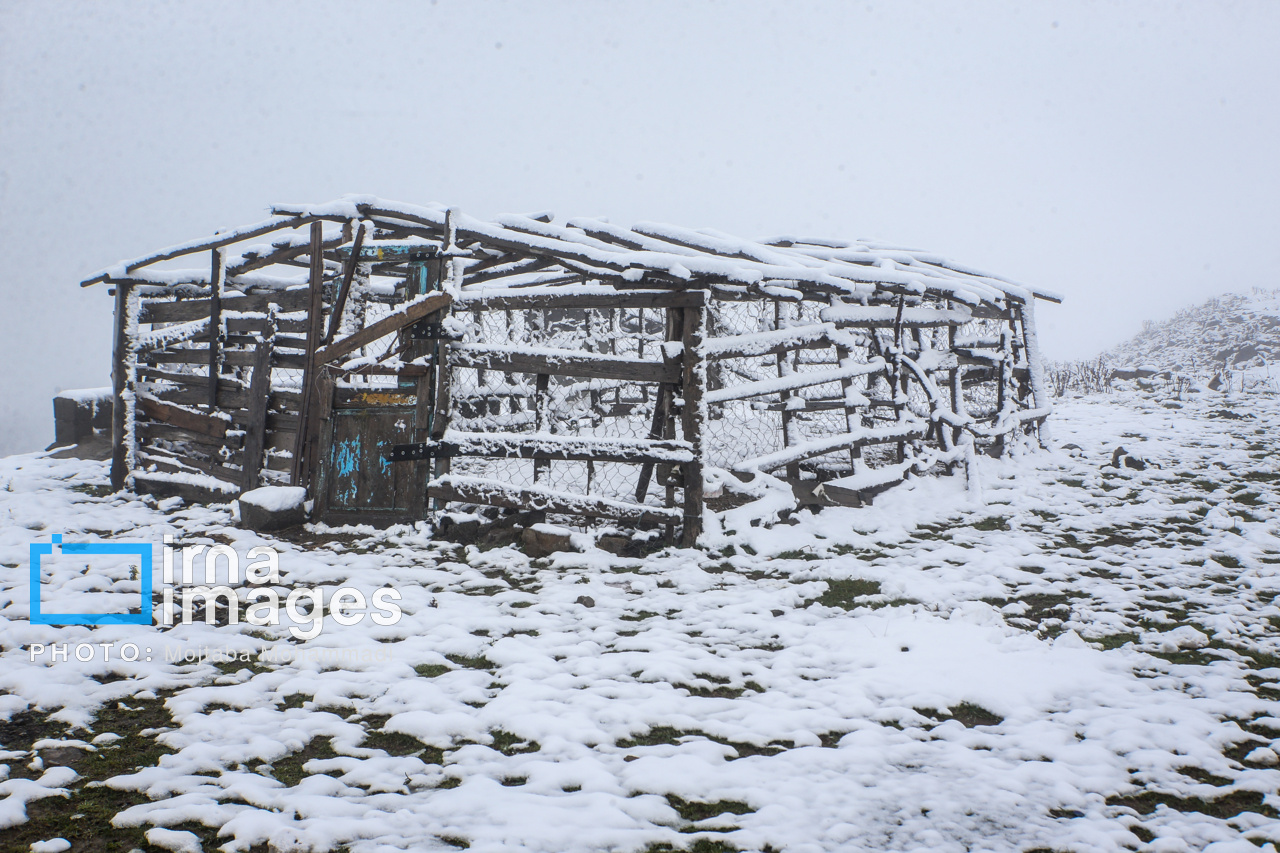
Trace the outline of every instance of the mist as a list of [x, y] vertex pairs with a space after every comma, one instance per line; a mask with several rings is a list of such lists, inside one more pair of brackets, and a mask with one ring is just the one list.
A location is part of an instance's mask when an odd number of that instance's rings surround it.
[[1062, 306], [1041, 303], [1038, 314], [1045, 356], [1088, 357], [1181, 308], [1222, 292], [1280, 286], [1280, 99], [1280, 6], [1270, 3], [894, 3], [658, 2], [634, 3], [338, 2], [102, 3], [7, 0], [0, 7], [0, 454], [37, 450], [53, 440], [51, 399], [60, 389], [109, 385], [112, 302], [102, 284], [82, 290], [79, 281], [115, 261], [262, 218], [272, 202], [323, 201], [349, 192], [455, 205], [472, 215], [539, 211], [710, 227], [748, 237], [785, 234], [874, 239], [931, 250], [993, 273], [1065, 294]]

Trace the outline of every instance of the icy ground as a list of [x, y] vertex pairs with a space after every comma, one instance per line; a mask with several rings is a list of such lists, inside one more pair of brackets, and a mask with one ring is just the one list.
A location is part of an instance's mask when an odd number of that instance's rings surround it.
[[[573, 851], [1185, 850], [1248, 851], [1280, 841], [1280, 778], [1273, 738], [1280, 737], [1280, 552], [1275, 509], [1280, 483], [1280, 396], [1200, 394], [1181, 401], [1138, 395], [1061, 401], [1052, 423], [1056, 443], [1082, 447], [983, 463], [984, 504], [963, 492], [963, 477], [911, 482], [864, 510], [827, 510], [787, 527], [739, 529], [709, 553], [671, 549], [641, 561], [590, 551], [533, 561], [515, 549], [480, 551], [431, 541], [423, 531], [311, 531], [278, 542], [285, 585], [397, 586], [406, 615], [394, 626], [334, 624], [297, 648], [379, 650], [390, 662], [176, 663], [159, 657], [162, 648], [266, 650], [291, 645], [282, 627], [53, 627], [28, 624], [27, 545], [59, 532], [74, 540], [233, 542], [241, 550], [265, 540], [232, 526], [229, 510], [103, 497], [103, 464], [27, 455], [0, 460], [0, 675], [1, 847], [95, 850], [170, 849]], [[152, 663], [29, 661], [29, 643], [133, 641], [157, 650]], [[49, 573], [51, 596], [94, 586], [71, 567]], [[1117, 445], [1160, 466], [1140, 470], [1103, 468]]]

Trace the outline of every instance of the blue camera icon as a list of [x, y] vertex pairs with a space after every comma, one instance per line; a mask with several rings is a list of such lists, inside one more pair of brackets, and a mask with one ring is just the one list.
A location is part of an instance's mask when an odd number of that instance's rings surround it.
[[[129, 624], [152, 625], [151, 603], [152, 599], [152, 548], [150, 544], [102, 542], [62, 543], [62, 534], [53, 534], [50, 543], [31, 543], [30, 548], [30, 622], [34, 624], [57, 625], [114, 625]], [[41, 558], [53, 555], [55, 546], [65, 555], [131, 555], [139, 558], [142, 599], [141, 613], [43, 613], [41, 607]]]

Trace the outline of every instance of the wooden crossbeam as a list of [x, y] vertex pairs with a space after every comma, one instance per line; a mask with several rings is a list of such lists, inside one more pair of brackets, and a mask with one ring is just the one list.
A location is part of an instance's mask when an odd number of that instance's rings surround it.
[[422, 319], [428, 315], [449, 306], [452, 301], [452, 296], [442, 292], [436, 292], [418, 300], [407, 303], [395, 312], [345, 338], [341, 339], [318, 351], [316, 355], [317, 364], [329, 364], [380, 338], [395, 332]]
[[491, 480], [450, 475], [445, 475], [429, 482], [427, 489], [428, 496], [438, 500], [488, 505], [523, 510], [540, 510], [550, 513], [592, 517], [604, 517], [639, 523], [671, 524], [681, 521], [682, 510], [643, 505], [600, 498], [573, 495], [535, 486], [518, 488]]
[[543, 374], [637, 382], [663, 383], [679, 381], [679, 365], [570, 350], [541, 350], [530, 352], [514, 347], [467, 344], [454, 346], [449, 354], [450, 365], [456, 367], [470, 367], [516, 373]]
[[563, 461], [594, 461], [638, 464], [651, 463], [681, 464], [693, 460], [692, 448], [687, 442], [637, 439], [617, 439], [540, 434], [496, 434], [466, 433], [449, 431], [441, 440], [396, 445], [385, 455], [389, 461], [398, 462], [437, 458], [471, 457], [514, 458]]

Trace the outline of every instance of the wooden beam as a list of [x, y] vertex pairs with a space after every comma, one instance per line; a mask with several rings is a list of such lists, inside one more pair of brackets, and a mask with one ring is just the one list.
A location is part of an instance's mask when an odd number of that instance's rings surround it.
[[547, 292], [542, 285], [530, 287], [526, 293], [519, 289], [496, 289], [492, 292], [481, 290], [463, 291], [458, 298], [458, 310], [569, 309], [632, 309], [686, 307], [697, 304], [700, 297], [693, 295], [699, 291], [665, 290], [564, 293]]
[[311, 230], [310, 274], [307, 305], [308, 334], [302, 385], [302, 400], [300, 410], [300, 424], [296, 435], [291, 482], [294, 486], [308, 486], [314, 461], [311, 457], [316, 416], [315, 411], [317, 365], [316, 353], [322, 332], [323, 312], [323, 284], [324, 268], [322, 250], [322, 223], [314, 221]]
[[337, 341], [322, 349], [316, 355], [317, 364], [328, 364], [382, 337], [395, 332], [424, 318], [429, 314], [449, 306], [453, 299], [448, 293], [432, 293], [424, 298], [407, 303], [399, 310], [347, 337]]
[[[142, 267], [155, 263], [210, 249], [220, 248], [234, 243], [286, 228], [295, 228], [312, 221], [315, 217], [305, 216], [290, 216], [288, 217], [275, 217], [252, 226], [234, 230], [202, 240], [192, 242], [154, 253], [129, 263], [125, 268], [126, 273], [130, 273]], [[103, 273], [81, 282], [81, 287], [111, 279], [110, 273]]]
[[708, 412], [704, 395], [707, 379], [706, 363], [703, 350], [703, 344], [707, 328], [706, 291], [690, 291], [704, 295], [702, 305], [681, 309], [683, 316], [682, 341], [682, 391], [681, 424], [684, 441], [691, 446], [692, 460], [682, 464], [684, 495], [683, 520], [681, 543], [683, 547], [694, 548], [702, 532], [704, 503], [703, 484], [703, 435]]
[[590, 460], [631, 464], [656, 463], [681, 464], [695, 460], [688, 442], [633, 439], [617, 439], [539, 434], [455, 433], [449, 432], [441, 439], [395, 446], [385, 456], [391, 462], [458, 457], [512, 458], [563, 461], [585, 461]]
[[127, 410], [133, 406], [126, 400], [126, 391], [131, 389], [129, 379], [129, 352], [130, 342], [128, 333], [129, 321], [128, 313], [131, 285], [121, 283], [116, 285], [114, 318], [115, 324], [112, 370], [113, 402], [112, 425], [112, 450], [110, 478], [113, 491], [123, 490], [128, 474], [128, 448], [126, 438]]
[[225, 268], [225, 256], [221, 248], [212, 249], [210, 280], [210, 317], [208, 333], [208, 373], [207, 404], [211, 411], [217, 409], [218, 379], [221, 368], [219, 354], [222, 337], [221, 328], [221, 302], [223, 279]]
[[365, 224], [362, 220], [357, 230], [350, 256], [347, 261], [342, 282], [331, 312], [329, 327], [322, 341], [324, 345], [332, 341], [339, 327], [352, 282], [358, 265], [366, 228]]
[[538, 510], [550, 513], [590, 517], [604, 517], [639, 523], [669, 524], [680, 520], [680, 511], [594, 497], [578, 496], [537, 487], [520, 488], [489, 480], [449, 475], [429, 482], [427, 496], [440, 500], [489, 505], [522, 510]]
[[449, 357], [451, 366], [494, 370], [513, 373], [543, 374], [635, 382], [674, 383], [679, 379], [679, 367], [660, 362], [590, 353], [573, 350], [557, 350], [552, 353], [545, 349], [532, 352], [523, 351], [517, 346], [490, 346], [474, 344], [453, 346]]
[[267, 423], [267, 412], [269, 401], [272, 369], [271, 362], [274, 335], [268, 326], [267, 334], [258, 341], [248, 394], [248, 423], [246, 428], [243, 472], [241, 487], [243, 491], [253, 490], [259, 486]]
[[221, 439], [226, 435], [228, 424], [226, 420], [170, 404], [140, 394], [136, 396], [138, 410], [155, 420], [214, 438]]
[[[296, 288], [268, 293], [229, 296], [221, 300], [221, 309], [225, 312], [264, 313], [274, 304], [281, 313], [304, 310], [307, 306], [309, 297], [307, 289]], [[210, 317], [212, 302], [208, 299], [195, 299], [175, 300], [143, 300], [138, 319], [139, 323], [183, 322]]]

